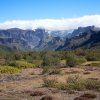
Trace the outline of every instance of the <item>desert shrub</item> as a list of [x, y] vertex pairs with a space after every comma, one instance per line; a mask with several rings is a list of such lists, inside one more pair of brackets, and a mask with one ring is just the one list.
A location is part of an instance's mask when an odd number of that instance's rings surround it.
[[78, 97], [74, 98], [74, 100], [90, 100], [90, 99], [83, 97]]
[[24, 61], [16, 61], [16, 65], [15, 66], [19, 68], [31, 68], [35, 67], [35, 65], [31, 63], [29, 63], [23, 60]]
[[89, 61], [96, 61], [100, 60], [100, 56], [98, 54], [94, 53], [89, 53], [86, 55], [86, 59]]
[[84, 82], [85, 88], [91, 90], [100, 90], [100, 80], [88, 79], [87, 78]]
[[13, 57], [15, 60], [19, 60], [22, 59], [22, 54], [18, 52], [16, 53], [14, 53]]
[[52, 96], [45, 96], [40, 99], [41, 100], [54, 100]]
[[32, 91], [34, 92], [30, 93], [30, 96], [40, 96], [45, 95], [45, 93], [41, 91]]
[[87, 99], [93, 99], [97, 97], [97, 95], [93, 93], [84, 93], [84, 94], [79, 97], [89, 98]]
[[31, 56], [27, 56], [25, 60], [29, 62], [30, 63], [34, 62], [33, 61], [33, 58]]
[[56, 88], [60, 90], [67, 90], [67, 84], [62, 82], [56, 84]]
[[65, 67], [66, 65], [66, 60], [61, 60], [60, 63], [60, 67]]
[[86, 55], [86, 51], [82, 49], [77, 49], [73, 52], [78, 56], [85, 56]]
[[56, 66], [60, 64], [60, 59], [57, 57], [52, 55], [46, 54], [43, 59], [43, 61], [42, 65], [45, 66]]
[[44, 83], [44, 87], [47, 87], [56, 88], [58, 83], [57, 80], [58, 79], [50, 79], [44, 78], [43, 81]]
[[0, 65], [5, 65], [6, 64], [6, 60], [1, 58], [0, 61]]
[[20, 69], [10, 66], [0, 66], [0, 73], [7, 73], [11, 74], [20, 73], [22, 71]]
[[71, 54], [67, 55], [66, 61], [66, 65], [70, 67], [75, 67], [78, 63], [77, 62], [77, 58], [74, 54]]
[[7, 63], [6, 64], [10, 66], [16, 66], [16, 61], [12, 60], [13, 61], [7, 61]]
[[[41, 58], [41, 54], [38, 50], [38, 52], [36, 51], [32, 51], [34, 52], [30, 52], [27, 54], [33, 58], [33, 60], [40, 60]], [[43, 54], [43, 51], [42, 52]]]
[[44, 85], [45, 87], [49, 87], [56, 88], [62, 90], [84, 90], [85, 88], [82, 80], [78, 79], [80, 78], [76, 76], [74, 77], [70, 77], [68, 78], [66, 83], [61, 82], [57, 82], [57, 80], [55, 79], [49, 80], [51, 79], [44, 79], [43, 82], [44, 80]]
[[33, 60], [31, 63], [35, 64], [37, 67], [41, 67], [43, 62], [42, 60]]
[[96, 66], [96, 67], [100, 66], [100, 63], [96, 63], [94, 62], [90, 64], [87, 64], [87, 66]]
[[85, 93], [79, 97], [77, 97], [73, 100], [87, 100], [94, 99], [98, 96], [96, 94], [92, 93]]
[[62, 90], [68, 90], [66, 91], [71, 90], [79, 90], [77, 91], [86, 90], [95, 90], [99, 91], [100, 89], [100, 80], [85, 79], [81, 79], [80, 77], [76, 75], [77, 76], [69, 76], [65, 83], [63, 82], [59, 82], [55, 79], [49, 80], [51, 79], [44, 79], [43, 82], [44, 80], [44, 85], [45, 87], [49, 87], [56, 88]]
[[44, 81], [44, 85], [45, 87], [56, 88], [60, 90], [66, 90], [66, 83], [60, 82], [58, 82], [56, 78], [52, 79], [50, 79], [44, 78], [43, 81]]
[[78, 90], [86, 90], [84, 89], [91, 90], [99, 90], [100, 88], [100, 80], [86, 79], [82, 79], [77, 76], [73, 76], [75, 77], [69, 77], [67, 80], [67, 89]]
[[46, 67], [43, 67], [43, 74], [50, 74], [48, 75], [55, 74], [60, 74], [61, 71], [59, 67], [55, 67], [51, 66], [52, 67], [48, 66], [44, 66]]
[[72, 76], [68, 77], [67, 81], [66, 85], [67, 83], [66, 87], [67, 85], [66, 89], [69, 90], [84, 90], [85, 88], [84, 83], [83, 85], [83, 81], [79, 76], [75, 75], [77, 76]]
[[77, 58], [77, 63], [80, 64], [81, 64], [87, 61], [86, 58], [83, 57], [79, 58], [81, 57]]

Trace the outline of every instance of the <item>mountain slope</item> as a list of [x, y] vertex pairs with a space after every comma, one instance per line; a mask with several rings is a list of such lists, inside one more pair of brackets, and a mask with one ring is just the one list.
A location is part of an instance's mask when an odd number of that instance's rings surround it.
[[6, 46], [2, 45], [0, 45], [0, 53], [4, 52], [2, 53], [4, 53], [16, 51], [16, 50]]
[[63, 38], [59, 37], [48, 37], [47, 39], [40, 41], [40, 44], [34, 49], [39, 50], [43, 51], [42, 50], [48, 51], [53, 50], [51, 51], [55, 51], [55, 49], [56, 49], [61, 45], [63, 45], [65, 40]]
[[18, 50], [31, 50], [36, 46], [38, 45], [40, 41], [44, 38], [44, 40], [47, 36], [47, 34], [44, 29], [29, 30], [24, 30], [16, 28], [11, 28], [13, 29], [1, 30], [0, 31], [0, 44], [3, 45], [7, 46], [11, 48], [16, 48]]
[[91, 31], [100, 31], [100, 28], [98, 27], [92, 26], [89, 26], [85, 27], [78, 27], [78, 29], [74, 29], [72, 33], [71, 33], [69, 37], [72, 38], [72, 37], [77, 36], [83, 33]]
[[59, 46], [56, 50], [67, 50], [81, 48], [85, 48], [85, 49], [94, 47], [99, 46], [100, 46], [100, 31], [92, 31], [91, 29], [91, 31], [84, 33], [81, 34], [77, 36], [75, 36], [69, 39], [66, 39], [66, 41], [64, 45], [63, 46]]
[[0, 45], [11, 49], [12, 50], [30, 51], [33, 50], [40, 51], [47, 50], [45, 51], [53, 50], [51, 51], [60, 50], [67, 50], [81, 48], [90, 48], [100, 46], [100, 28], [93, 26], [89, 26], [87, 27], [79, 27], [79, 28], [74, 30], [72, 33], [68, 33], [68, 31], [67, 30], [61, 31], [56, 31], [50, 32], [44, 29], [27, 30], [23, 30], [21, 29], [15, 28], [4, 30], [0, 30]]

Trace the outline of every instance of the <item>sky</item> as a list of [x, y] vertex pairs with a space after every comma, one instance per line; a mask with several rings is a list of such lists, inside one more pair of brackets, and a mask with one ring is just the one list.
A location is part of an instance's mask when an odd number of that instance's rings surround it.
[[[45, 28], [48, 23], [50, 25], [46, 27], [49, 29], [56, 27], [57, 25], [60, 26], [56, 28], [62, 27], [64, 27], [60, 29], [65, 29], [67, 27], [68, 29], [70, 23], [68, 23], [71, 18], [72, 20], [72, 21], [76, 19], [76, 22], [78, 18], [82, 19], [85, 15], [85, 18], [87, 15], [88, 19], [91, 19], [91, 22], [94, 18], [95, 20], [96, 21], [98, 21], [100, 16], [100, 1], [98, 0], [0, 0], [0, 28], [8, 28], [13, 26], [14, 27], [26, 28], [30, 28], [42, 27], [42, 24]], [[35, 23], [34, 27], [30, 26], [29, 25], [30, 24], [34, 25], [32, 24]], [[98, 20], [96, 19], [98, 16]], [[91, 23], [94, 24], [98, 22], [96, 22], [95, 23]], [[94, 17], [93, 18], [89, 18], [92, 17]], [[60, 23], [64, 22], [63, 23], [63, 24]], [[90, 25], [89, 22], [88, 24]], [[85, 21], [83, 20], [85, 22], [87, 19]], [[66, 20], [66, 24], [65, 22]], [[28, 25], [26, 25], [27, 23]], [[44, 25], [45, 23], [45, 26]], [[71, 28], [71, 25], [70, 26]]]

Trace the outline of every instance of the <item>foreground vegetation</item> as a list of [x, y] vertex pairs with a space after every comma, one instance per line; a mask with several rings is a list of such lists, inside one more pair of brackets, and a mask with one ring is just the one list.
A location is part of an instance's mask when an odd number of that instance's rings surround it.
[[0, 66], [0, 73], [5, 73], [12, 74], [16, 74], [21, 72], [21, 70], [17, 68], [10, 66]]
[[57, 79], [52, 79], [52, 80], [44, 78], [44, 86], [47, 87], [56, 88], [62, 90], [75, 90], [79, 91], [84, 90], [93, 90], [100, 91], [100, 80], [88, 79], [83, 79], [78, 76], [70, 76], [70, 78], [69, 76], [67, 80], [66, 78], [66, 82], [58, 82]]
[[[28, 99], [33, 98], [31, 99], [38, 98], [35, 100], [43, 100], [47, 99], [56, 100], [66, 100], [68, 97], [68, 100], [87, 100], [94, 99], [99, 100], [98, 97], [98, 93], [100, 93], [100, 71], [99, 73], [100, 67], [100, 50], [96, 49], [86, 50], [78, 49], [80, 50], [68, 51], [56, 51], [32, 52], [17, 52], [7, 53], [9, 52], [4, 53], [0, 52], [0, 91], [3, 95], [0, 96], [0, 98], [10, 98], [9, 100], [13, 100], [12, 99], [13, 96], [15, 99], [15, 95], [17, 96], [18, 100], [19, 100], [24, 97]], [[75, 95], [73, 96], [73, 98], [71, 94]], [[12, 98], [11, 96], [13, 93]], [[69, 98], [72, 97], [73, 99]], [[93, 93], [90, 92], [92, 91]], [[6, 97], [5, 95], [6, 92]]]
[[[10, 53], [6, 52], [6, 53], [1, 52], [0, 55], [0, 66], [12, 66], [12, 67], [20, 69], [23, 68], [32, 68], [41, 67], [45, 70], [44, 72], [45, 74], [45, 71], [49, 70], [52, 65], [53, 69], [56, 69], [62, 67], [74, 67], [88, 61], [100, 61], [100, 50], [98, 49], [86, 49], [88, 50], [78, 49], [80, 50], [68, 51], [54, 51], [34, 52], [36, 51], [30, 52], [14, 52]], [[94, 64], [90, 64], [90, 66], [100, 66], [100, 63], [92, 63]], [[59, 71], [55, 72], [53, 73], [59, 73]], [[50, 73], [52, 72], [47, 72]], [[4, 67], [6, 68], [8, 67]]]

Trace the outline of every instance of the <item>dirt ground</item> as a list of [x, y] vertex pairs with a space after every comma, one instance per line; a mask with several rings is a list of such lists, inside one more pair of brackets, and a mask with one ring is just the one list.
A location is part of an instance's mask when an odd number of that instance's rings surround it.
[[[40, 68], [31, 69], [33, 68], [25, 69], [24, 68], [21, 74], [14, 75], [2, 74], [0, 76], [0, 100], [39, 100], [43, 97], [47, 95], [52, 96], [54, 100], [74, 100], [74, 98], [79, 96], [83, 94], [88, 92], [95, 93], [97, 96], [98, 97], [92, 100], [100, 100], [100, 92], [92, 91], [78, 91], [70, 92], [70, 93], [66, 91], [58, 90], [54, 88], [49, 88], [43, 87], [43, 78], [46, 77], [51, 79], [56, 78], [58, 81], [65, 82], [66, 78], [67, 80], [68, 76], [71, 76], [78, 75], [83, 78], [89, 78], [100, 79], [100, 68], [91, 68], [85, 67], [87, 68], [82, 67], [84, 68], [61, 68], [62, 74], [58, 75], [46, 75], [48, 76], [42, 75], [42, 69]], [[38, 96], [35, 96], [31, 95], [34, 91], [38, 91], [42, 92], [42, 94]]]

